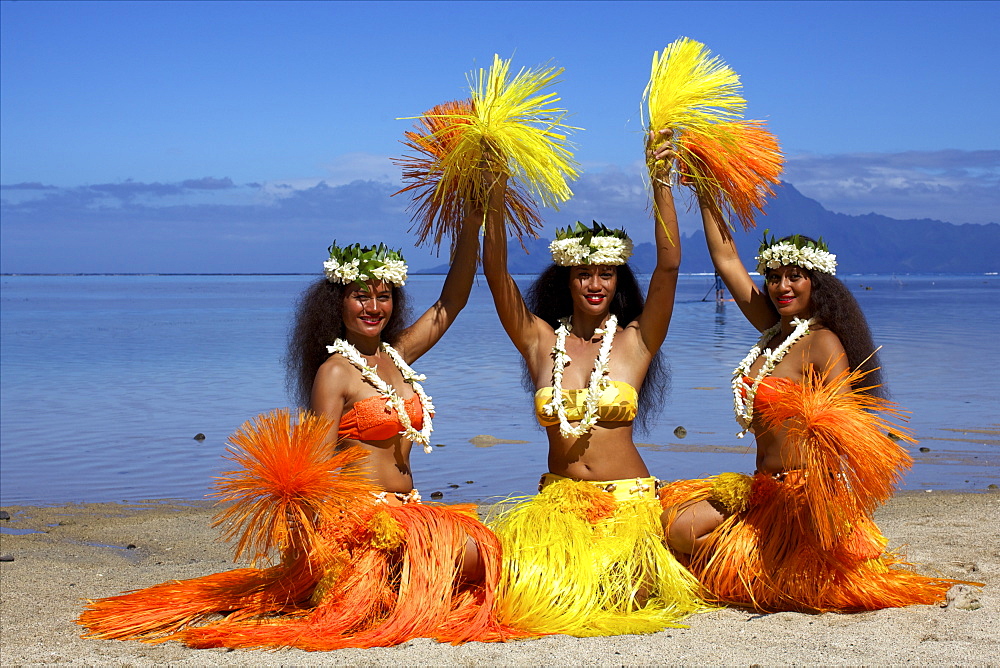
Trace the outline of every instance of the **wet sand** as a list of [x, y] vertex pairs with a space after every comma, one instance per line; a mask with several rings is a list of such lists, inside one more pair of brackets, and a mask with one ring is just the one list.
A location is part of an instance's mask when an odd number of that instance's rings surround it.
[[212, 508], [208, 504], [161, 501], [138, 504], [87, 504], [53, 507], [5, 507], [10, 519], [1, 521], [0, 554], [14, 559], [0, 563], [0, 655], [4, 666], [62, 663], [73, 665], [230, 665], [237, 666], [324, 665], [381, 666], [414, 665], [621, 665], [680, 664], [771, 665], [780, 664], [885, 665], [889, 664], [1000, 665], [1000, 492], [973, 493], [903, 492], [875, 515], [892, 548], [903, 547], [910, 561], [923, 573], [983, 582], [987, 586], [972, 592], [979, 604], [910, 607], [855, 614], [758, 614], [727, 608], [691, 617], [689, 629], [673, 629], [650, 635], [597, 638], [552, 637], [507, 643], [452, 646], [421, 638], [396, 647], [314, 653], [297, 650], [191, 650], [175, 642], [153, 645], [136, 642], [83, 640], [75, 620], [86, 598], [98, 598], [175, 579], [191, 578], [232, 568], [229, 546], [218, 541], [218, 531], [211, 528]]

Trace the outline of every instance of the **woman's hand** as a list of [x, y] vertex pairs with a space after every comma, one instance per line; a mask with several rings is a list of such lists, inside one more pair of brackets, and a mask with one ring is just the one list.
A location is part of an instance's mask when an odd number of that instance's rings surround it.
[[647, 163], [652, 181], [655, 185], [670, 188], [670, 177], [677, 154], [673, 146], [673, 129], [667, 128], [656, 131], [650, 131], [647, 138], [646, 147], [646, 153]]

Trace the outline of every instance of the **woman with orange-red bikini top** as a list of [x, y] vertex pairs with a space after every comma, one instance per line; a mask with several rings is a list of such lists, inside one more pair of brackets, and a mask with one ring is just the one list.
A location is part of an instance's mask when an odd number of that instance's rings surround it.
[[889, 430], [912, 442], [898, 422], [899, 410], [886, 400], [876, 349], [862, 311], [844, 284], [835, 277], [836, 259], [823, 242], [797, 235], [780, 239], [766, 238], [759, 248], [757, 272], [765, 278], [759, 287], [741, 262], [727, 228], [716, 218], [715, 208], [701, 204], [703, 224], [712, 261], [744, 316], [762, 335], [732, 373], [732, 399], [741, 437], [752, 430], [757, 444], [755, 475], [725, 473], [705, 479], [673, 482], [661, 490], [662, 519], [670, 547], [701, 581], [709, 600], [763, 610], [852, 611], [940, 601], [954, 581], [925, 577], [904, 568], [899, 555], [885, 551], [887, 543], [870, 517], [874, 509], [888, 499], [911, 459], [902, 444], [887, 437]]
[[224, 474], [239, 494], [233, 505], [252, 536], [275, 536], [258, 554], [277, 548], [280, 563], [269, 568], [247, 568], [161, 585], [89, 603], [80, 620], [92, 637], [151, 640], [174, 639], [196, 648], [296, 647], [313, 650], [395, 645], [418, 636], [446, 642], [500, 641], [526, 634], [498, 623], [494, 608], [500, 573], [500, 545], [493, 533], [476, 517], [474, 505], [423, 504], [414, 486], [409, 457], [414, 442], [429, 452], [434, 407], [420, 375], [409, 366], [439, 340], [468, 301], [477, 262], [480, 209], [469, 202], [440, 298], [412, 324], [406, 325], [405, 262], [400, 252], [385, 247], [331, 246], [322, 277], [307, 289], [299, 304], [289, 345], [289, 375], [300, 405], [310, 408], [292, 422], [287, 411], [257, 418], [233, 438], [240, 470]]

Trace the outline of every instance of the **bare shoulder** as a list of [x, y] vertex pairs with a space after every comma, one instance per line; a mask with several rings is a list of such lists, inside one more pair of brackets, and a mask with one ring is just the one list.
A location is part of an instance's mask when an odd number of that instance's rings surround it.
[[845, 355], [845, 350], [839, 337], [832, 331], [823, 326], [812, 331], [806, 340], [808, 344], [808, 351], [809, 361], [824, 367], [829, 366], [833, 360]]
[[342, 385], [350, 382], [358, 372], [349, 361], [342, 356], [336, 354], [330, 356], [319, 368], [316, 375], [315, 384], [335, 384]]

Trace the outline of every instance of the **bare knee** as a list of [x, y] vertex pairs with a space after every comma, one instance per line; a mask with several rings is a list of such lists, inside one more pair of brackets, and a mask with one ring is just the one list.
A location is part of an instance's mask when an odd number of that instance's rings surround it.
[[667, 542], [670, 548], [677, 552], [685, 554], [694, 554], [701, 546], [709, 535], [725, 520], [725, 516], [720, 513], [713, 505], [706, 501], [699, 501], [678, 507], [667, 509], [661, 516]]
[[668, 518], [668, 514], [674, 509], [667, 509], [661, 517], [661, 521], [664, 525], [665, 536], [669, 547], [674, 551], [685, 554], [692, 554], [695, 547], [695, 536], [690, 512], [686, 509], [678, 512], [671, 522]]
[[485, 565], [480, 557], [478, 547], [473, 538], [469, 537], [467, 540], [461, 564], [461, 576], [464, 581], [469, 582], [479, 582], [485, 579]]

